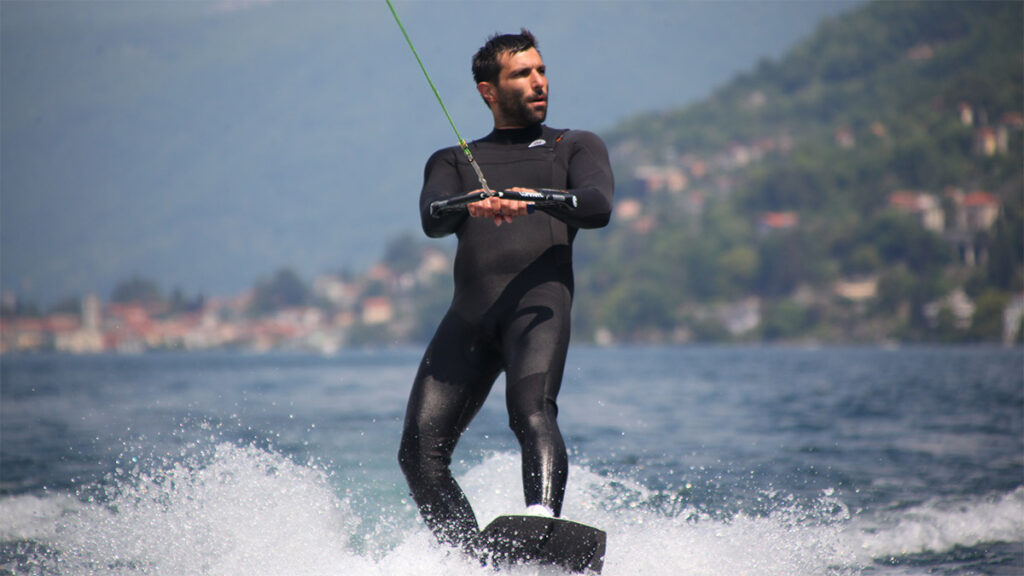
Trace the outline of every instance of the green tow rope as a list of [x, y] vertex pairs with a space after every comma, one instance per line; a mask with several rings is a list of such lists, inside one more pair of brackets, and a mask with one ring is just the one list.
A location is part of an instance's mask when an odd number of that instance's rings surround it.
[[475, 160], [467, 144], [458, 131], [452, 118], [444, 104], [440, 95], [429, 75], [395, 9], [390, 0], [386, 0], [387, 4], [421, 69], [436, 98], [445, 114], [459, 142], [459, 146], [467, 157], [484, 191], [484, 198], [496, 195], [489, 187], [479, 166]]

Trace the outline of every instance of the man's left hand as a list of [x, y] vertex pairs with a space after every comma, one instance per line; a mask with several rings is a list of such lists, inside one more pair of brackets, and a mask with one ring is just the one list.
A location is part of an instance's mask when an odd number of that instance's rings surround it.
[[[530, 212], [531, 203], [517, 200], [511, 200], [495, 197], [491, 197], [480, 201], [472, 203], [467, 206], [470, 216], [493, 219], [496, 226], [500, 226], [504, 223], [511, 223], [515, 218], [526, 215]], [[523, 188], [512, 188], [511, 191], [522, 192], [532, 192], [532, 190]]]

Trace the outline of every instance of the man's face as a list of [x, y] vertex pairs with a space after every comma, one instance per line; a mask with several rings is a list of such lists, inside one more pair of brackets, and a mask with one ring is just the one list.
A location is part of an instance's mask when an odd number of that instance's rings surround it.
[[495, 128], [522, 128], [543, 122], [546, 117], [548, 98], [548, 84], [545, 65], [538, 51], [532, 48], [526, 51], [501, 56], [502, 68], [495, 91], [497, 110], [495, 114]]

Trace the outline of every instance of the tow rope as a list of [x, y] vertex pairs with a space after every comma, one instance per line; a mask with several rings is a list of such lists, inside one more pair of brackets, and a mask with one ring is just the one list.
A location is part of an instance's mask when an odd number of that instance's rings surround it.
[[407, 32], [390, 0], [385, 0], [395, 20], [437, 100], [445, 114], [458, 140], [460, 147], [466, 156], [474, 171], [483, 190], [480, 199], [488, 198], [499, 194], [492, 191], [488, 185], [482, 171], [473, 156], [466, 142], [461, 136], [438, 91], [431, 79]]

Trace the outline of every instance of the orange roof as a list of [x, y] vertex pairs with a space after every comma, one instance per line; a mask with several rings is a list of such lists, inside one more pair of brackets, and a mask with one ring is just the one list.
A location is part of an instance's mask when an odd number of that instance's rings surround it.
[[775, 229], [790, 228], [796, 226], [799, 222], [799, 215], [794, 212], [769, 212], [761, 214], [760, 223], [764, 226]]
[[47, 330], [54, 333], [63, 332], [71, 332], [79, 329], [80, 323], [77, 316], [67, 315], [50, 315], [45, 321]]
[[917, 194], [906, 192], [895, 192], [889, 195], [889, 201], [891, 205], [904, 209], [915, 210], [918, 208], [918, 198]]
[[370, 297], [366, 298], [363, 302], [363, 308], [390, 308], [392, 305], [390, 298], [382, 296], [377, 297]]
[[1016, 127], [1020, 127], [1024, 126], [1024, 116], [1019, 113], [1015, 112], [1010, 112], [1003, 115], [1002, 122], [1007, 125]]
[[982, 191], [975, 191], [968, 194], [964, 197], [963, 204], [966, 206], [974, 206], [999, 205], [999, 198], [992, 194]]

